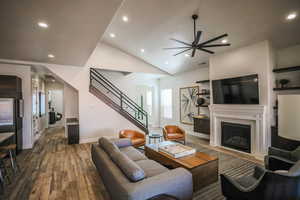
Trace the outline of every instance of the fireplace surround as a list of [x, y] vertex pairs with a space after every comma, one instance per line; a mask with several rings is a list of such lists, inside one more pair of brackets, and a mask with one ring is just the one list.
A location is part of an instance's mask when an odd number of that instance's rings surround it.
[[[230, 147], [223, 146], [221, 141], [222, 139], [222, 122], [234, 123], [248, 125], [251, 127], [251, 141], [250, 152], [247, 152], [252, 155], [258, 159], [263, 160], [264, 155], [266, 154], [267, 150], [270, 145], [270, 137], [268, 137], [267, 124], [266, 110], [266, 106], [262, 105], [221, 105], [211, 104], [210, 107], [211, 129], [210, 140], [210, 145], [215, 146], [219, 146], [232, 149], [237, 150]], [[241, 152], [245, 152], [246, 151], [242, 151], [238, 150]]]

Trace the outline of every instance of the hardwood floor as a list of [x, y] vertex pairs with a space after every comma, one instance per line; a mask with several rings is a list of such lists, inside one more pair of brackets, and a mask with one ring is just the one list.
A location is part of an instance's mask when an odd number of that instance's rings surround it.
[[[22, 171], [15, 177], [13, 183], [6, 187], [6, 191], [4, 195], [0, 196], [0, 200], [52, 200], [75, 200], [79, 199], [84, 200], [108, 200], [110, 199], [92, 162], [90, 154], [90, 150], [91, 144], [68, 145], [67, 141], [64, 137], [64, 129], [51, 128], [44, 134], [43, 134], [32, 150], [24, 150], [18, 157], [18, 161]], [[188, 142], [199, 144], [204, 147], [252, 161], [257, 162], [255, 159], [246, 157], [235, 152], [230, 152], [230, 151], [209, 146], [208, 141], [200, 139], [196, 137], [190, 136], [187, 139]]]
[[19, 164], [22, 169], [19, 175], [15, 177], [14, 182], [7, 187], [4, 196], [0, 196], [0, 199], [19, 200], [42, 200], [46, 199], [57, 200], [71, 199], [74, 200], [78, 199], [87, 200], [105, 200], [109, 199], [101, 180], [91, 160], [90, 153], [90, 144], [68, 145], [66, 140], [63, 136], [64, 134], [63, 129], [52, 128], [43, 135], [33, 149], [24, 151], [18, 156], [18, 160]]

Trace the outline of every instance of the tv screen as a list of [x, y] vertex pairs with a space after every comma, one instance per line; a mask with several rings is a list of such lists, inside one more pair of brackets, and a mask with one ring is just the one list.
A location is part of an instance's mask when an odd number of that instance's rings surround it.
[[213, 103], [216, 104], [259, 104], [259, 97], [258, 80], [258, 76], [256, 73], [255, 75], [251, 75], [247, 76], [233, 78], [218, 80], [212, 80], [213, 99]]

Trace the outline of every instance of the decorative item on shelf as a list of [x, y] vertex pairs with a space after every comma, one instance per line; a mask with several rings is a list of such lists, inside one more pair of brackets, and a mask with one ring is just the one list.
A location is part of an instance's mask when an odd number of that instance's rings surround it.
[[291, 81], [287, 79], [280, 79], [279, 81], [281, 88], [283, 88], [287, 87], [287, 84]]
[[193, 87], [188, 87], [180, 88], [180, 122], [186, 124], [193, 124], [193, 118], [194, 116], [199, 114], [199, 110], [197, 106], [197, 93], [199, 93], [199, 86], [191, 86]]
[[198, 107], [204, 104], [205, 103], [205, 99], [200, 97], [197, 99], [197, 107]]

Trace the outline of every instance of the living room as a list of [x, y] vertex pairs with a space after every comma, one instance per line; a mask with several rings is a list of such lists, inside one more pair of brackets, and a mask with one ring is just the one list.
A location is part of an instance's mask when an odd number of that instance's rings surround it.
[[[300, 52], [300, 2], [296, 0], [285, 1], [277, 0], [252, 1], [170, 0], [137, 1], [133, 0], [60, 2], [46, 1], [42, 3], [31, 0], [26, 3], [17, 1], [5, 2], [1, 10], [3, 16], [0, 52], [1, 112], [0, 147], [0, 199], [114, 199], [118, 200], [175, 199], [185, 200], [192, 199], [300, 199], [299, 190], [300, 179], [299, 126], [297, 122], [299, 118]], [[51, 110], [50, 84], [60, 85], [59, 95], [63, 97], [59, 111]], [[51, 125], [50, 114], [61, 117], [57, 126]]]

